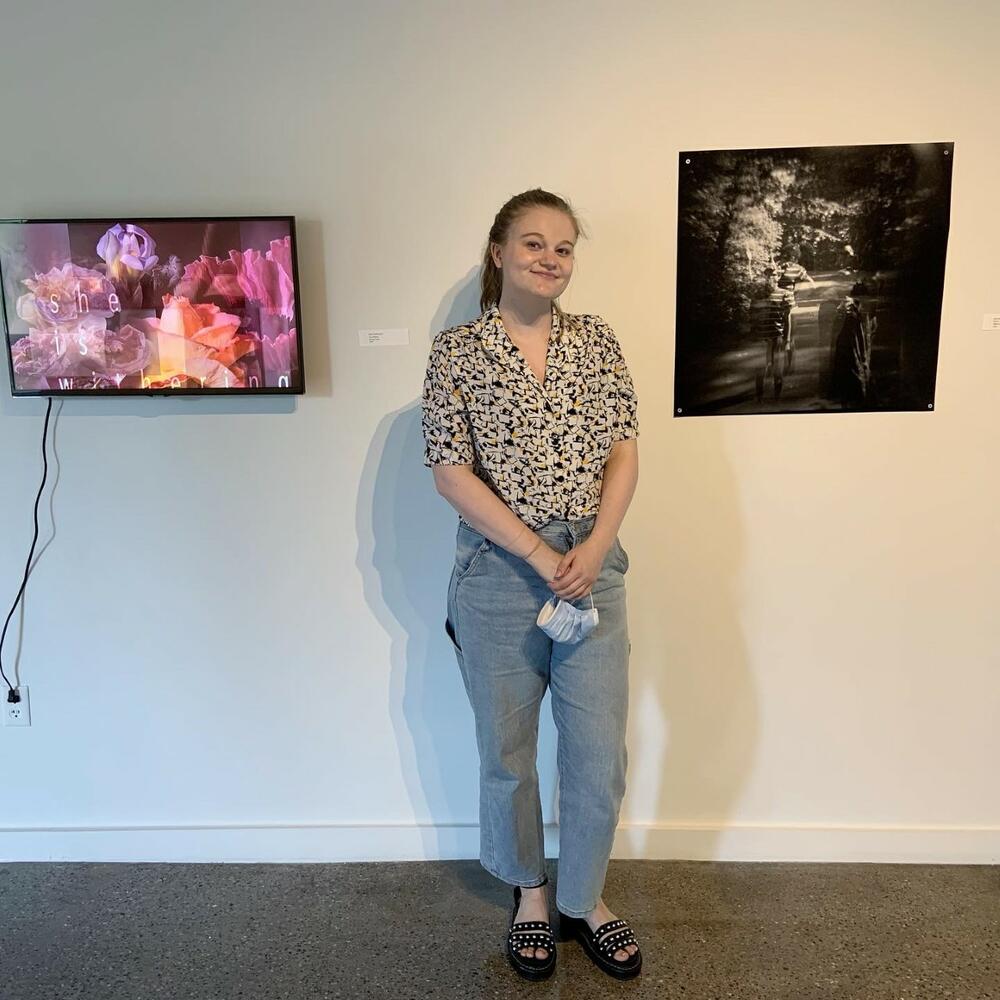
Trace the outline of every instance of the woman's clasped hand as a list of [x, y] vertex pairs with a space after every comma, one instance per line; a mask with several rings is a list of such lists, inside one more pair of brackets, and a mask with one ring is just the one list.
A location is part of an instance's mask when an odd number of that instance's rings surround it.
[[569, 601], [585, 596], [589, 593], [601, 570], [607, 550], [594, 539], [589, 537], [563, 554], [554, 549], [544, 541], [528, 559], [529, 564], [547, 583], [557, 597]]

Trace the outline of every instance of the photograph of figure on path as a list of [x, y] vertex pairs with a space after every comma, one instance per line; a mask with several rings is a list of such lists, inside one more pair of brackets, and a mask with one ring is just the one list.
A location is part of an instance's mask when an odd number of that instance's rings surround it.
[[791, 412], [933, 410], [950, 205], [953, 142], [684, 152], [680, 153], [674, 415], [679, 416]]

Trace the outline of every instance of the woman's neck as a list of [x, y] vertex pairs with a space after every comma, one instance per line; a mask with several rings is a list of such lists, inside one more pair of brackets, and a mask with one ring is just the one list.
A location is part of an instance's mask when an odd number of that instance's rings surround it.
[[513, 296], [502, 293], [498, 308], [505, 327], [528, 331], [536, 331], [542, 334], [548, 333], [551, 327], [551, 315], [552, 305], [550, 300], [533, 296], [528, 299], [518, 299]]

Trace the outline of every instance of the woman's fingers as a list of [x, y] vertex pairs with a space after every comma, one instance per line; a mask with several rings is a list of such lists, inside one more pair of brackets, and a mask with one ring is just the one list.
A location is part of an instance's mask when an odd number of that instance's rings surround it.
[[555, 585], [553, 589], [555, 594], [563, 599], [567, 599], [567, 595], [573, 592], [579, 585], [579, 580], [575, 578], [562, 578], [558, 577], [549, 583]]
[[556, 596], [564, 600], [574, 600], [587, 595], [590, 591], [592, 585], [582, 580], [578, 580], [560, 581], [554, 592]]

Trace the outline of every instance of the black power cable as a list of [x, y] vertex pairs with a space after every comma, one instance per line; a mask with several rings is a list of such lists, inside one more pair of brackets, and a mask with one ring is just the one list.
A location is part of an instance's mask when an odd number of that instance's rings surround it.
[[42, 451], [43, 463], [43, 478], [34, 505], [34, 533], [22, 583], [0, 635], [0, 675], [10, 688], [7, 697], [8, 702], [15, 703], [21, 700], [18, 690], [12, 686], [2, 667], [2, 650], [8, 627], [18, 605], [25, 591], [38, 534], [38, 506], [47, 478], [47, 456], [46, 452], [47, 434], [53, 398], [49, 395], [43, 431]]

